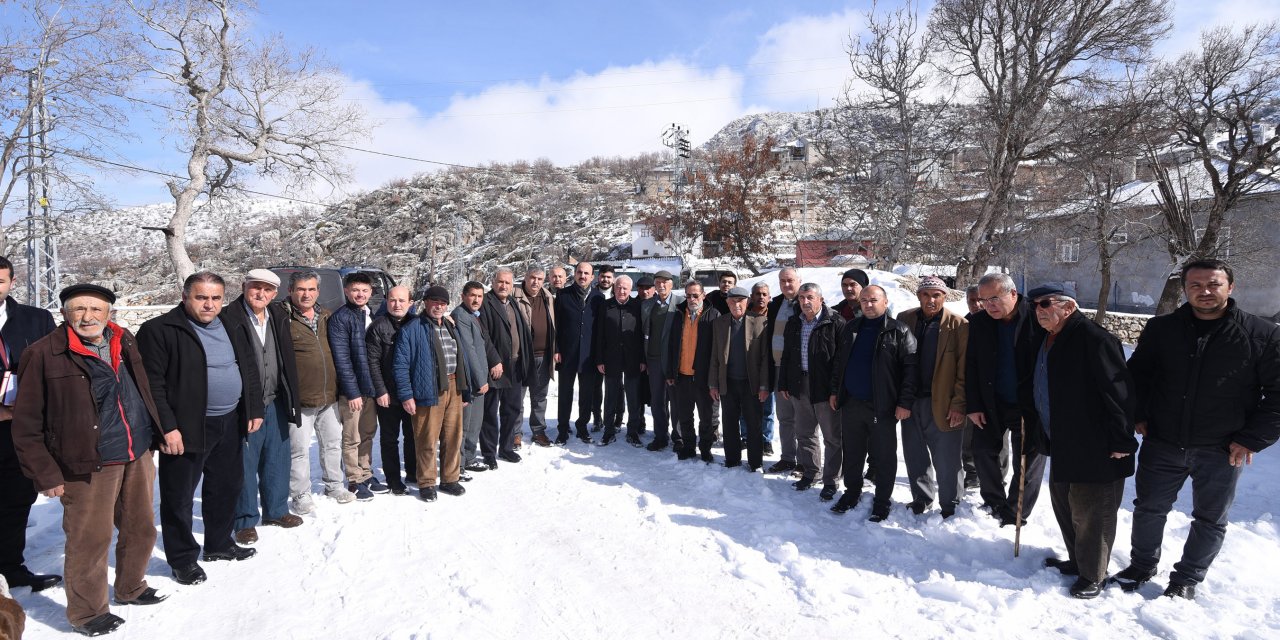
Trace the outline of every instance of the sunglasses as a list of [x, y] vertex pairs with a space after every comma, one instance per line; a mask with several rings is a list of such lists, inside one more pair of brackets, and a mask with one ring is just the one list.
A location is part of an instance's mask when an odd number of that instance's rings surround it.
[[1055, 303], [1064, 302], [1064, 300], [1054, 299], [1043, 299], [1032, 303], [1039, 308], [1044, 308], [1046, 309], [1050, 307]]

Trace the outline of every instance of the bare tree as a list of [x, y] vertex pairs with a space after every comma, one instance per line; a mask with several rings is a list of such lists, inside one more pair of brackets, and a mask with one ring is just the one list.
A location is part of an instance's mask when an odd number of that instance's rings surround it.
[[[1262, 175], [1273, 173], [1280, 158], [1280, 130], [1277, 126], [1280, 107], [1280, 31], [1276, 24], [1251, 25], [1237, 31], [1222, 27], [1210, 29], [1201, 34], [1200, 48], [1158, 68], [1155, 78], [1163, 116], [1169, 127], [1152, 131], [1145, 149], [1155, 172], [1171, 267], [1157, 307], [1157, 313], [1168, 313], [1178, 306], [1182, 288], [1179, 276], [1182, 266], [1193, 260], [1220, 256], [1225, 242], [1220, 233], [1231, 209], [1263, 183]], [[1183, 161], [1182, 150], [1189, 151], [1190, 163]]]
[[1064, 93], [1101, 82], [1116, 64], [1144, 60], [1152, 44], [1168, 30], [1167, 0], [942, 0], [933, 7], [929, 28], [937, 45], [941, 67], [976, 90], [981, 145], [987, 158], [984, 180], [985, 193], [963, 245], [957, 271], [957, 287], [963, 287], [985, 271], [996, 237], [1012, 218], [1018, 164], [1049, 157], [1058, 138], [1052, 116], [1066, 113], [1046, 107]]
[[362, 109], [342, 101], [342, 81], [311, 49], [293, 53], [278, 36], [253, 42], [240, 29], [250, 5], [232, 0], [128, 1], [143, 27], [140, 37], [151, 70], [168, 90], [172, 104], [167, 115], [177, 126], [183, 152], [188, 154], [184, 178], [171, 180], [167, 185], [175, 203], [175, 211], [163, 234], [178, 278], [183, 279], [196, 270], [187, 250], [186, 229], [199, 197], [215, 197], [242, 178], [243, 168], [252, 168], [260, 177], [280, 181], [292, 187], [304, 187], [318, 180], [333, 183], [347, 180], [350, 170], [342, 161], [341, 147], [364, 132]]
[[773, 149], [776, 140], [771, 136], [761, 139], [749, 134], [744, 136], [739, 148], [722, 148], [711, 151], [708, 157], [708, 169], [688, 176], [689, 188], [688, 207], [682, 212], [691, 215], [684, 225], [702, 224], [704, 245], [714, 242], [719, 251], [741, 262], [754, 273], [759, 274], [763, 257], [774, 252], [774, 223], [788, 218], [789, 210], [779, 199], [780, 161]]

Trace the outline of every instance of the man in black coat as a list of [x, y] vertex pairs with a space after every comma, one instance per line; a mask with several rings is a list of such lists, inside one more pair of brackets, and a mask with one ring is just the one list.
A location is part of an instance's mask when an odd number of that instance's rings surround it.
[[556, 337], [557, 352], [562, 356], [558, 368], [557, 444], [566, 444], [570, 436], [570, 418], [574, 400], [575, 382], [578, 396], [578, 417], [575, 423], [577, 437], [585, 443], [590, 443], [592, 439], [586, 426], [595, 403], [594, 394], [599, 385], [600, 374], [590, 361], [596, 312], [605, 300], [603, 294], [592, 286], [593, 268], [589, 262], [579, 262], [574, 268], [574, 281], [557, 293], [554, 305], [557, 326]]
[[[11, 587], [28, 586], [35, 592], [60, 584], [62, 576], [34, 574], [25, 565], [24, 555], [29, 514], [37, 494], [32, 481], [23, 474], [15, 452], [12, 437], [13, 400], [7, 392], [0, 400], [0, 572]], [[0, 362], [7, 377], [17, 371], [23, 350], [29, 345], [53, 331], [56, 326], [49, 311], [15, 302], [9, 295], [13, 282], [13, 265], [6, 257], [0, 256], [0, 339], [4, 343], [0, 348]]]
[[257, 551], [237, 545], [232, 539], [233, 519], [243, 480], [242, 439], [261, 428], [264, 412], [259, 374], [250, 342], [244, 332], [227, 330], [219, 317], [226, 285], [219, 275], [207, 271], [194, 274], [184, 280], [182, 302], [170, 311], [143, 324], [137, 338], [164, 435], [159, 465], [160, 513], [165, 554], [177, 583], [191, 585], [203, 582], [207, 577], [196, 561], [200, 548], [192, 532], [193, 501], [196, 485], [202, 485], [202, 517], [204, 528], [204, 561], [243, 560], [253, 556]]
[[481, 308], [480, 322], [489, 338], [499, 361], [490, 369], [490, 391], [484, 396], [485, 416], [481, 434], [481, 451], [484, 462], [491, 469], [496, 469], [498, 459], [513, 463], [521, 462], [521, 456], [513, 450], [516, 430], [522, 420], [524, 392], [532, 376], [535, 363], [531, 331], [517, 307], [513, 298], [514, 282], [513, 270], [500, 267], [493, 276], [490, 292], [485, 295]]
[[[720, 315], [715, 309], [706, 308], [702, 284], [691, 280], [685, 287], [685, 301], [676, 306], [678, 315], [673, 319], [665, 368], [666, 381], [673, 393], [674, 419], [678, 426], [681, 438], [674, 448], [680, 460], [693, 459], [696, 446], [702, 460], [709, 463], [713, 461], [711, 450], [718, 424], [718, 402], [711, 397], [709, 375], [713, 341], [712, 321]], [[693, 421], [695, 405], [698, 413], [698, 429], [695, 434]]]
[[[1029, 516], [1035, 505], [1043, 479], [1045, 460], [1037, 451], [1034, 439], [1039, 430], [1032, 416], [1024, 416], [1019, 390], [1031, 388], [1025, 382], [1032, 372], [1036, 350], [1043, 340], [1045, 332], [1036, 321], [1028, 300], [1018, 292], [1012, 278], [1006, 274], [987, 274], [979, 280], [979, 297], [983, 310], [971, 317], [966, 360], [965, 390], [967, 416], [974, 426], [973, 449], [983, 503], [1004, 526], [1015, 524], [1020, 500], [1023, 521]], [[1012, 443], [1013, 474], [1007, 493], [1000, 463], [1007, 433]], [[1025, 455], [1025, 482], [1019, 457]], [[1020, 498], [1019, 490], [1025, 484]]]
[[[390, 289], [385, 296], [385, 310], [375, 318], [366, 333], [365, 341], [379, 424], [379, 445], [384, 475], [392, 493], [396, 495], [407, 494], [406, 481], [417, 484], [416, 448], [414, 440], [412, 418], [401, 405], [404, 399], [396, 396], [393, 366], [395, 340], [402, 327], [416, 315], [410, 311], [411, 293], [407, 287], [399, 286]], [[403, 478], [401, 474], [401, 440], [403, 436]]]
[[288, 312], [273, 302], [280, 283], [279, 275], [267, 269], [252, 269], [244, 278], [242, 295], [221, 311], [219, 316], [228, 333], [241, 332], [253, 347], [253, 363], [257, 366], [263, 393], [264, 417], [262, 427], [246, 437], [243, 455], [244, 477], [233, 526], [238, 544], [254, 544], [258, 538], [256, 527], [260, 519], [259, 500], [261, 495], [261, 520], [264, 525], [292, 528], [303, 524], [302, 517], [289, 513], [288, 506], [291, 461], [290, 424], [301, 425], [300, 397], [294, 347], [288, 324]]
[[1021, 395], [1033, 398], [1026, 411], [1036, 416], [1041, 429], [1038, 440], [1040, 452], [1051, 458], [1049, 487], [1052, 506], [1068, 552], [1068, 559], [1047, 558], [1046, 565], [1055, 567], [1064, 575], [1079, 576], [1069, 590], [1073, 597], [1087, 599], [1101, 594], [1116, 533], [1117, 516], [1124, 490], [1125, 479], [1134, 473], [1133, 453], [1139, 448], [1133, 429], [1133, 388], [1119, 340], [1078, 311], [1074, 289], [1060, 283], [1048, 283], [1029, 291], [1038, 323], [1048, 332], [1037, 352], [1030, 390]]
[[832, 410], [840, 411], [843, 473], [845, 492], [831, 510], [841, 514], [855, 507], [860, 499], [864, 467], [869, 451], [873, 451], [876, 462], [875, 489], [870, 522], [880, 522], [888, 518], [897, 468], [897, 423], [910, 417], [917, 386], [917, 345], [910, 328], [887, 315], [887, 295], [879, 285], [870, 285], [860, 292], [861, 317], [846, 324], [841, 334], [832, 368], [833, 373], [829, 400]]
[[[829, 401], [833, 367], [839, 337], [845, 324], [844, 319], [826, 306], [820, 286], [814, 283], [804, 283], [797, 296], [802, 312], [790, 319], [784, 331], [784, 351], [778, 377], [778, 390], [784, 399], [792, 403], [801, 477], [793, 486], [798, 491], [807, 491], [820, 475], [822, 482], [820, 501], [834, 500], [841, 471], [843, 455], [840, 422]], [[820, 433], [823, 447], [818, 445]]]
[[800, 275], [795, 268], [788, 267], [778, 271], [780, 293], [768, 304], [766, 330], [770, 337], [773, 357], [770, 372], [770, 388], [775, 391], [773, 400], [776, 412], [779, 437], [781, 441], [778, 461], [767, 469], [767, 473], [781, 473], [788, 474], [797, 469], [798, 446], [794, 423], [795, 419], [792, 403], [777, 392], [778, 374], [785, 345], [784, 331], [788, 320], [799, 312], [797, 299], [798, 289], [801, 284]]
[[644, 427], [644, 415], [640, 400], [640, 379], [646, 367], [640, 311], [642, 300], [630, 298], [632, 281], [629, 276], [623, 275], [615, 279], [612, 289], [614, 297], [600, 308], [593, 335], [592, 359], [599, 373], [604, 376], [604, 412], [605, 428], [600, 445], [607, 445], [616, 440], [616, 434], [620, 427], [621, 403], [625, 397], [628, 420], [626, 441], [634, 446], [641, 446], [640, 434]]
[[1192, 522], [1181, 558], [1174, 566], [1164, 595], [1192, 599], [1222, 545], [1239, 475], [1252, 456], [1275, 443], [1280, 434], [1280, 326], [1240, 310], [1231, 296], [1234, 284], [1232, 267], [1219, 259], [1189, 262], [1181, 271], [1186, 303], [1172, 313], [1149, 320], [1128, 363], [1137, 391], [1136, 430], [1144, 435], [1136, 472], [1131, 565], [1115, 577], [1129, 591], [1154, 578], [1160, 558], [1166, 517], [1188, 477], [1192, 480]]

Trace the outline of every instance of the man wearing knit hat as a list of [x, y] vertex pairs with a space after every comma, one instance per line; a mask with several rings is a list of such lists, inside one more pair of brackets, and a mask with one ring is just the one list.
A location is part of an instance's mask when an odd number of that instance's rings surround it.
[[869, 277], [863, 269], [852, 268], [843, 273], [841, 280], [841, 288], [843, 296], [843, 300], [834, 306], [833, 310], [840, 314], [846, 322], [855, 319], [860, 313], [859, 295], [862, 289], [869, 285]]
[[911, 416], [901, 422], [903, 454], [912, 497], [909, 507], [916, 514], [922, 514], [937, 498], [944, 518], [953, 516], [961, 497], [962, 475], [961, 454], [965, 421], [964, 367], [968, 336], [968, 321], [944, 307], [948, 289], [940, 277], [930, 276], [922, 280], [917, 290], [920, 307], [903, 312], [897, 318], [914, 333], [918, 349], [917, 392], [911, 408]]

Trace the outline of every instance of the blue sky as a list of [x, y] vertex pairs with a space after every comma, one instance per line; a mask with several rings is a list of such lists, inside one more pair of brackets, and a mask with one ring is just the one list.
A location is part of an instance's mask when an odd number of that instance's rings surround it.
[[[595, 156], [627, 155], [663, 149], [658, 138], [666, 124], [676, 121], [690, 128], [696, 146], [732, 119], [752, 112], [809, 109], [829, 105], [844, 88], [850, 71], [845, 48], [850, 37], [860, 34], [867, 2], [816, 0], [801, 2], [756, 1], [498, 2], [262, 0], [251, 30], [258, 34], [280, 33], [293, 47], [314, 46], [343, 73], [348, 83], [347, 98], [364, 106], [376, 128], [357, 147], [426, 159], [469, 164], [545, 157], [565, 166]], [[1227, 0], [1210, 5], [1184, 2], [1177, 6], [1175, 31], [1164, 50], [1180, 50], [1192, 42], [1200, 26], [1243, 16], [1256, 17], [1259, 9], [1244, 0]], [[356, 180], [339, 190], [310, 194], [316, 198], [333, 198], [434, 168], [428, 164], [350, 152]], [[154, 123], [139, 117], [138, 140], [120, 151], [137, 165], [172, 171], [182, 167], [181, 155], [154, 132]], [[110, 176], [101, 182], [121, 206], [166, 201], [168, 195], [158, 177]], [[261, 191], [279, 192], [277, 185], [253, 183]]]

